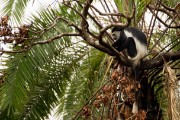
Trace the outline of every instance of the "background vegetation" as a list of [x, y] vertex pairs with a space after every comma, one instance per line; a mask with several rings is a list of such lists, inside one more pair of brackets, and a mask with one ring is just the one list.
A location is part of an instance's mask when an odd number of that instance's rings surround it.
[[[180, 70], [180, 30], [180, 5], [177, 0], [108, 0], [65, 0], [61, 1], [55, 0], [47, 7], [38, 9], [38, 14], [30, 16], [28, 20], [24, 18], [29, 11], [26, 10], [29, 5], [33, 5], [36, 0], [1, 0], [0, 13], [1, 18], [0, 23], [0, 38], [1, 42], [0, 49], [1, 60], [0, 83], [0, 119], [5, 120], [27, 119], [34, 120], [47, 119], [52, 110], [55, 111], [57, 119], [98, 119], [106, 120], [123, 119], [158, 119], [156, 120], [165, 119], [176, 120], [179, 118], [180, 104], [179, 90]], [[134, 99], [132, 91], [134, 89], [133, 76], [130, 69], [131, 64], [122, 53], [118, 53], [115, 49], [111, 47], [112, 41], [110, 34], [111, 28], [115, 26], [119, 26], [124, 27], [133, 26], [142, 30], [146, 35], [148, 39], [148, 54], [142, 62], [141, 69], [143, 95], [140, 99], [142, 104], [141, 108], [138, 114], [132, 114], [131, 111]]]

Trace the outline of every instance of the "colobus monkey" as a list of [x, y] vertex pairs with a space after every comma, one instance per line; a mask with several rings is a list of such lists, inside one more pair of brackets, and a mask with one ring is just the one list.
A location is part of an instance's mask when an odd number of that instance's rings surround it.
[[[114, 39], [114, 43], [112, 45], [117, 51], [121, 52], [122, 50], [127, 49], [127, 55], [129, 60], [133, 63], [133, 67], [135, 74], [135, 79], [138, 83], [139, 79], [139, 72], [140, 62], [143, 57], [147, 54], [147, 40], [145, 34], [139, 30], [133, 27], [124, 28], [120, 27], [114, 27], [112, 30], [112, 38]], [[134, 105], [133, 103], [133, 108], [132, 112], [137, 114], [138, 110], [137, 96], [134, 98], [136, 99]]]

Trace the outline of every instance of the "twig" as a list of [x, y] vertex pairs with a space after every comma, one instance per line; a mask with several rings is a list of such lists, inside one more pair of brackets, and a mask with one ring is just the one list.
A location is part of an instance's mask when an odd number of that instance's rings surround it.
[[104, 16], [119, 16], [123, 17], [127, 19], [130, 19], [132, 17], [128, 16], [127, 16], [122, 13], [103, 13], [95, 7], [92, 5], [91, 6], [92, 8], [101, 15]]
[[70, 8], [75, 12], [85, 21], [87, 26], [89, 26], [88, 22], [87, 22], [85, 17], [78, 11], [74, 8], [67, 4], [66, 5], [64, 1], [63, 3], [64, 5]]
[[[172, 26], [170, 24], [170, 26], [163, 21], [162, 19], [155, 15], [155, 13], [153, 12], [151, 7], [148, 7], [148, 8], [154, 16], [156, 16], [157, 19], [165, 26], [169, 28], [180, 28], [180, 25]], [[178, 15], [179, 14], [176, 14], [173, 19]]]
[[[156, 14], [154, 14], [155, 17], [153, 22], [151, 32], [150, 30], [150, 35], [148, 39], [149, 43], [153, 32], [153, 31], [156, 21], [156, 19], [158, 15], [159, 10], [158, 12], [157, 10]], [[161, 0], [159, 1], [157, 1], [155, 8], [159, 8], [160, 6]], [[158, 4], [158, 2], [159, 2], [159, 3]]]
[[89, 104], [89, 103], [96, 95], [107, 83], [111, 82], [111, 80], [109, 80], [101, 86], [91, 97], [84, 105], [76, 115], [73, 119], [74, 120], [76, 120], [82, 111], [85, 106]]
[[156, 45], [158, 41], [159, 42], [161, 40], [162, 36], [166, 33], [169, 28], [168, 26], [172, 26], [171, 25], [177, 16], [178, 15], [174, 16], [174, 17], [171, 22], [163, 32], [159, 38], [160, 39], [156, 41], [154, 45], [149, 51], [152, 51]]
[[166, 9], [170, 11], [176, 12], [175, 9], [169, 7], [162, 3], [160, 4]]
[[77, 33], [63, 33], [59, 35], [58, 35], [47, 40], [35, 42], [33, 43], [29, 46], [27, 46], [23, 49], [14, 51], [0, 50], [0, 52], [5, 53], [20, 53], [25, 52], [29, 50], [34, 46], [40, 44], [46, 44], [50, 43], [55, 40], [59, 39], [65, 36], [81, 36]]
[[[100, 2], [105, 12], [107, 13], [107, 10], [104, 5], [102, 1], [103, 0], [100, 0]], [[108, 17], [111, 22], [111, 19], [109, 15]]]
[[58, 39], [59, 39], [65, 36], [81, 36], [77, 33], [63, 33], [47, 40], [35, 42], [31, 44], [33, 46], [39, 44], [45, 44], [50, 43], [55, 40]]

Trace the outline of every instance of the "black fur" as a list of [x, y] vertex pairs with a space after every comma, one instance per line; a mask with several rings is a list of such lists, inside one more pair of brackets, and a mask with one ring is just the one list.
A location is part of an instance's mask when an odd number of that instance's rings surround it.
[[147, 42], [145, 34], [139, 30], [133, 27], [129, 27], [124, 29], [125, 28], [118, 27], [114, 27], [112, 30], [112, 34], [115, 31], [119, 31], [120, 33], [120, 38], [112, 44], [113, 47], [120, 52], [125, 49], [127, 49], [128, 55], [128, 56], [133, 57], [135, 57], [137, 55], [137, 51], [134, 39], [133, 37], [129, 37], [125, 35], [124, 30], [128, 31], [128, 32], [132, 33], [132, 35], [138, 39], [142, 45], [143, 45], [147, 46]]
[[147, 45], [147, 41], [146, 37], [144, 33], [138, 29], [133, 27], [129, 27], [123, 30], [127, 30], [127, 31], [132, 33], [132, 35], [136, 37], [142, 44]]

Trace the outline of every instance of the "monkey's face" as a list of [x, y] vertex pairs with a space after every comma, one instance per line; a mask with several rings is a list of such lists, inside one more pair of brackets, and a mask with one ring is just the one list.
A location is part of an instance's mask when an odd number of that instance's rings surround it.
[[111, 45], [117, 50], [121, 49], [120, 48], [119, 46], [120, 46], [122, 42], [121, 43], [120, 35], [120, 31], [115, 31], [112, 33], [112, 37], [114, 41], [115, 42]]
[[112, 37], [114, 41], [117, 41], [120, 37], [120, 31], [115, 31], [112, 33]]

